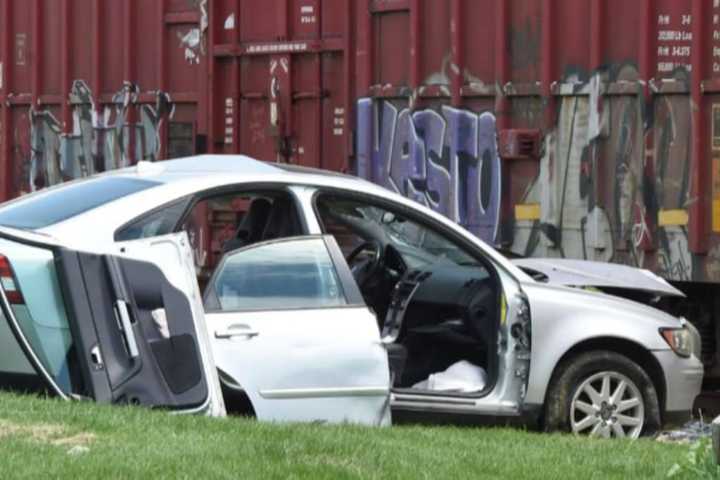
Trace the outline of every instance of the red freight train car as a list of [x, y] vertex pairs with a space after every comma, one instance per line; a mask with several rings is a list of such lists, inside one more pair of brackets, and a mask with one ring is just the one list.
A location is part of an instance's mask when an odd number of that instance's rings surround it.
[[674, 281], [690, 294], [688, 315], [702, 329], [708, 366], [716, 365], [720, 286], [720, 0], [179, 0], [0, 0], [0, 197], [6, 198], [63, 180], [135, 162], [204, 152], [243, 153], [270, 161], [288, 162], [356, 173], [439, 210], [488, 241], [525, 256], [559, 256], [617, 262], [649, 268]]

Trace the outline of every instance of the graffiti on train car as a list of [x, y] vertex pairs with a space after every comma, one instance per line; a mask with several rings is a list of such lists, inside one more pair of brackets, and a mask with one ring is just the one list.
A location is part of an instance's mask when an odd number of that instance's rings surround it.
[[184, 53], [184, 58], [187, 63], [196, 65], [200, 63], [200, 57], [205, 56], [207, 51], [206, 38], [209, 20], [208, 4], [208, 0], [187, 0], [188, 6], [196, 8], [200, 15], [199, 21], [197, 26], [193, 26], [189, 29], [176, 32], [179, 47]]
[[471, 111], [442, 106], [439, 111], [428, 109], [411, 112], [406, 108], [398, 108], [392, 102], [363, 99], [358, 102], [358, 175], [373, 181], [426, 205], [456, 221], [488, 242], [494, 242], [497, 235], [501, 194], [500, 165], [496, 139], [496, 124], [494, 115], [487, 112], [478, 114]]
[[[560, 257], [616, 262], [652, 269], [673, 280], [693, 280], [693, 261], [688, 248], [687, 217], [690, 163], [689, 158], [690, 124], [683, 120], [691, 116], [688, 96], [656, 95], [646, 102], [635, 65], [619, 65], [583, 76], [570, 72], [563, 83], [572, 87], [558, 97], [556, 124], [545, 136], [543, 152], [536, 173], [527, 180], [522, 197], [511, 199], [515, 204], [534, 205], [538, 214], [524, 218], [500, 218], [501, 165], [496, 142], [496, 126], [494, 114], [447, 107], [411, 111], [388, 100], [364, 98], [357, 102], [357, 174], [418, 201], [455, 220], [489, 243], [502, 243], [521, 255]], [[622, 95], [607, 95], [606, 84], [637, 85], [636, 90]], [[677, 69], [676, 81], [687, 82], [684, 69]], [[522, 111], [539, 112], [527, 102]], [[508, 238], [499, 238], [498, 231], [509, 232]], [[506, 221], [510, 228], [499, 228]]]
[[[73, 106], [71, 133], [64, 133], [62, 123], [50, 110], [31, 108], [29, 113], [30, 133], [28, 152], [16, 152], [20, 157], [16, 164], [21, 166], [19, 191], [33, 191], [68, 180], [86, 176], [99, 172], [125, 167], [138, 160], [156, 161], [160, 151], [160, 126], [164, 119], [172, 117], [174, 107], [169, 95], [163, 92], [155, 92], [156, 104], [138, 104], [139, 89], [135, 84], [127, 83], [113, 96], [112, 103], [97, 109], [92, 93], [85, 82], [78, 80], [73, 83], [69, 97]], [[131, 126], [128, 122], [128, 115], [131, 108], [137, 108], [138, 120]], [[135, 151], [131, 152], [129, 131], [132, 127], [135, 131]]]
[[[597, 260], [610, 260], [613, 254], [615, 242], [613, 231], [624, 234], [611, 226], [613, 215], [598, 197], [594, 185], [598, 172], [598, 160], [602, 137], [606, 135], [608, 114], [599, 98], [601, 83], [596, 75], [589, 82], [572, 82], [573, 92], [558, 99], [558, 113], [556, 125], [545, 137], [544, 152], [540, 160], [539, 173], [526, 188], [524, 196], [518, 203], [539, 206], [540, 213], [539, 218], [517, 218], [513, 229], [512, 246], [513, 251], [530, 256], [556, 256]], [[619, 171], [629, 175], [630, 170], [624, 165]], [[626, 204], [631, 198], [624, 198]], [[619, 174], [617, 178], [623, 178], [623, 174]]]
[[[541, 218], [515, 221], [511, 246], [514, 252], [532, 256], [557, 256], [614, 262], [652, 269], [673, 280], [692, 280], [694, 263], [688, 249], [687, 217], [690, 163], [689, 159], [690, 125], [684, 121], [691, 114], [689, 97], [656, 94], [647, 103], [637, 80], [639, 74], [633, 65], [619, 65], [606, 71], [597, 72], [584, 82], [578, 82], [572, 95], [563, 95], [558, 101], [557, 125], [545, 137], [545, 152], [540, 162], [539, 173], [518, 203], [540, 204]], [[636, 91], [623, 95], [605, 95], [603, 84], [636, 84]], [[687, 81], [684, 70], [678, 69], [676, 75], [678, 83]]]

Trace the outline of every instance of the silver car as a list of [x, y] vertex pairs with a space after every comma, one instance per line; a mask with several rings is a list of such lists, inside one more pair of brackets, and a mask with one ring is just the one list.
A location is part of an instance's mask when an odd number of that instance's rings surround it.
[[[697, 335], [687, 321], [642, 304], [598, 292], [539, 282], [472, 234], [430, 209], [365, 181], [349, 176], [257, 161], [241, 156], [203, 156], [138, 166], [74, 182], [17, 199], [0, 208], [0, 268], [6, 325], [0, 335], [0, 376], [7, 380], [40, 376], [58, 394], [107, 402], [190, 407], [203, 404], [214, 390], [212, 370], [217, 370], [226, 406], [253, 412], [260, 420], [345, 421], [384, 425], [403, 414], [541, 419], [544, 428], [607, 437], [636, 437], [657, 431], [666, 422], [687, 418], [703, 378]], [[131, 378], [135, 389], [113, 390]], [[195, 387], [194, 403], [182, 400]], [[113, 334], [103, 339], [96, 334], [107, 329]], [[169, 295], [184, 308], [170, 307]], [[182, 375], [192, 366], [192, 379]]]

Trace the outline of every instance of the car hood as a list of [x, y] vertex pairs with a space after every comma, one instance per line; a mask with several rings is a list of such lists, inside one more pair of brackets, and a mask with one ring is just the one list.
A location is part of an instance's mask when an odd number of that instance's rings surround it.
[[685, 325], [686, 321], [653, 307], [628, 299], [600, 292], [536, 282], [523, 283], [523, 289], [530, 299], [531, 306], [541, 304], [550, 311], [572, 312], [579, 317], [621, 318], [656, 328], [666, 327], [675, 328]]
[[645, 292], [663, 296], [685, 296], [681, 291], [671, 285], [667, 281], [648, 270], [624, 265], [581, 260], [546, 258], [520, 258], [511, 260], [515, 265], [534, 277], [533, 273], [538, 272], [546, 277], [549, 284], [577, 287], [618, 288]]

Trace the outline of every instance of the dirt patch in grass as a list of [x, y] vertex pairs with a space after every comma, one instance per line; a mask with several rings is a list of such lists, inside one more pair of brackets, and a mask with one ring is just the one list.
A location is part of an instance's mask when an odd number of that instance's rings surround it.
[[86, 446], [93, 442], [97, 438], [93, 433], [85, 432], [80, 433], [65, 437], [57, 438], [51, 441], [52, 444], [58, 446]]
[[330, 454], [314, 454], [312, 455], [301, 455], [297, 462], [292, 461], [288, 462], [291, 465], [296, 463], [318, 467], [330, 467], [340, 469], [358, 477], [366, 476], [362, 468], [354, 462], [354, 458], [347, 458], [340, 456], [334, 456]]
[[0, 441], [6, 438], [13, 437], [24, 437], [36, 442], [51, 444], [57, 446], [67, 446], [71, 447], [80, 446], [86, 446], [94, 441], [96, 438], [95, 434], [88, 432], [83, 432], [70, 434], [64, 426], [53, 424], [21, 424], [6, 420], [0, 419]]

